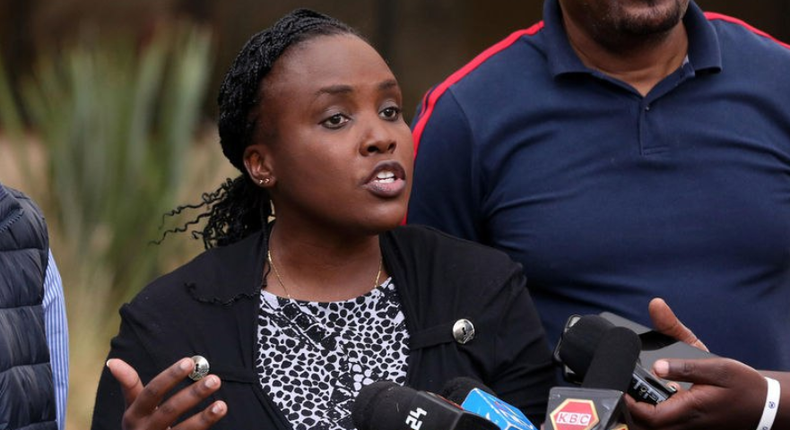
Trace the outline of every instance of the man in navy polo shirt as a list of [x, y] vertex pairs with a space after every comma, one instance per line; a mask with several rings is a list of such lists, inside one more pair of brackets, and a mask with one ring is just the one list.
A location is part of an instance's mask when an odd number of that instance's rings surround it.
[[690, 0], [620, 1], [546, 0], [543, 21], [496, 44], [428, 92], [413, 123], [416, 152], [415, 178], [407, 222], [432, 225], [453, 234], [500, 248], [522, 263], [549, 338], [555, 341], [569, 315], [610, 311], [649, 326], [645, 308], [652, 297], [662, 296], [689, 327], [718, 355], [732, 357], [758, 369], [790, 370], [790, 78], [790, 47], [734, 18], [703, 12]]

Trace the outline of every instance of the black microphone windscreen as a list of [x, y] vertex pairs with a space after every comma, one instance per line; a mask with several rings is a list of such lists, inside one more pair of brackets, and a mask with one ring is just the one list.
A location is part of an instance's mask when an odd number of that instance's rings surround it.
[[590, 388], [611, 389], [626, 392], [630, 384], [633, 373], [638, 360], [641, 349], [641, 342], [637, 334], [631, 330], [623, 327], [613, 327], [606, 332], [595, 350], [582, 384], [582, 388]]
[[444, 386], [439, 395], [450, 401], [461, 405], [471, 391], [476, 388], [494, 396], [496, 396], [493, 390], [492, 390], [481, 382], [471, 377], [455, 377], [457, 378], [450, 379]]
[[[398, 401], [394, 401], [393, 397], [397, 397], [402, 401], [408, 401], [408, 393], [404, 393], [400, 389], [409, 390], [391, 381], [378, 381], [362, 388], [356, 398], [352, 407], [352, 421], [357, 429], [369, 428], [371, 422], [381, 416], [381, 411], [389, 411], [390, 408], [386, 407], [387, 403], [394, 405], [399, 405]], [[383, 403], [386, 406], [378, 406]], [[385, 418], [392, 420], [389, 416]]]
[[591, 362], [596, 349], [606, 332], [615, 327], [612, 323], [600, 316], [596, 315], [585, 315], [580, 318], [563, 334], [559, 347], [559, 355], [563, 363], [575, 373], [582, 377], [584, 377]]

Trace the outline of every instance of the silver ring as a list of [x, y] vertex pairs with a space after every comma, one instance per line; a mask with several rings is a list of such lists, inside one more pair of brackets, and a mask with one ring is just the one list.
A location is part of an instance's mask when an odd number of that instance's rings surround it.
[[210, 366], [208, 360], [202, 356], [196, 355], [191, 358], [194, 363], [194, 370], [187, 376], [194, 381], [197, 381], [201, 379], [206, 376], [209, 372]]

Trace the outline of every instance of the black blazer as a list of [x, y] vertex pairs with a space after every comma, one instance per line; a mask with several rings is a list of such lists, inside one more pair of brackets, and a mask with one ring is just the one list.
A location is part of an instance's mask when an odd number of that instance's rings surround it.
[[[525, 285], [521, 267], [500, 251], [449, 236], [425, 227], [405, 226], [381, 235], [381, 246], [384, 262], [398, 291], [410, 336], [407, 376], [407, 385], [415, 389], [440, 392], [447, 380], [457, 376], [475, 377], [494, 390], [500, 398], [520, 408], [536, 425], [543, 421], [549, 390], [556, 382], [549, 349], [541, 323]], [[208, 250], [177, 270], [154, 281], [120, 310], [122, 320], [119, 334], [112, 340], [109, 358], [122, 358], [137, 369], [144, 383], [180, 358], [198, 354], [208, 358], [212, 372], [222, 378], [222, 388], [200, 407], [220, 398], [228, 404], [228, 414], [213, 428], [220, 429], [291, 429], [277, 405], [262, 390], [254, 366], [258, 346], [256, 334], [262, 276], [267, 247], [264, 234], [258, 233], [232, 245]], [[119, 429], [124, 408], [124, 400], [118, 384], [105, 367], [101, 377], [94, 411], [92, 429]], [[458, 344], [452, 334], [453, 323], [465, 317], [474, 324], [476, 336], [466, 344]]]

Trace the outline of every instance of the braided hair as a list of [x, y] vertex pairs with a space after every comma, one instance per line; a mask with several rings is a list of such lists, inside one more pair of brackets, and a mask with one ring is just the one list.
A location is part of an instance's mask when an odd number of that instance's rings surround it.
[[180, 206], [167, 215], [175, 215], [186, 209], [206, 207], [206, 211], [177, 231], [186, 231], [188, 226], [197, 224], [201, 219], [208, 218], [204, 230], [192, 232], [193, 236], [202, 238], [205, 249], [234, 243], [264, 228], [269, 217], [272, 216], [270, 198], [266, 190], [255, 185], [244, 167], [243, 160], [244, 151], [253, 141], [258, 120], [257, 107], [266, 88], [261, 88], [262, 82], [277, 61], [288, 48], [319, 36], [349, 34], [362, 38], [354, 29], [336, 19], [308, 9], [296, 9], [278, 20], [273, 26], [254, 35], [245, 44], [233, 62], [221, 85], [218, 98], [219, 110], [218, 129], [223, 153], [233, 166], [241, 171], [241, 175], [233, 179], [229, 179], [213, 192], [203, 194], [201, 204]]

